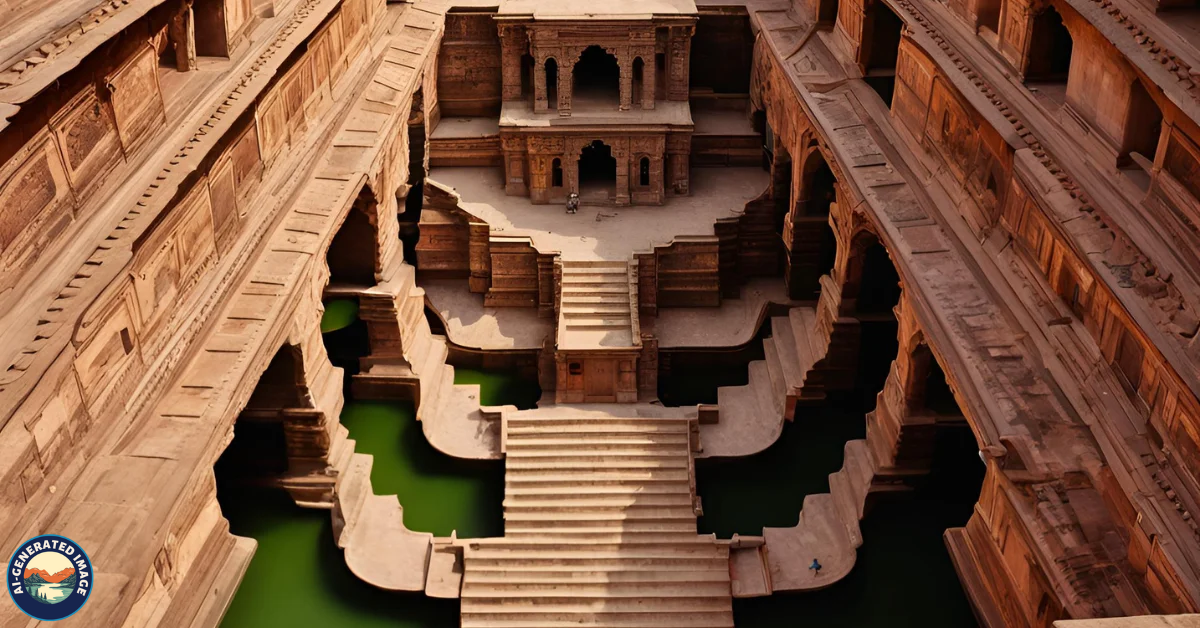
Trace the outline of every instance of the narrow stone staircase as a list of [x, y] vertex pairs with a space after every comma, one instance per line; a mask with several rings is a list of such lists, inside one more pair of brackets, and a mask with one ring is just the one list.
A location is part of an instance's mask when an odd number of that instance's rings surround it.
[[631, 275], [628, 263], [623, 261], [564, 261], [562, 263], [561, 296], [558, 333], [558, 348], [571, 350], [582, 349], [631, 347], [641, 340], [636, 332], [635, 294], [631, 289]]
[[516, 416], [504, 417], [503, 440], [506, 453], [505, 537], [467, 541], [464, 546], [461, 621], [463, 628], [504, 627], [543, 628], [579, 626], [716, 628], [733, 626], [728, 544], [697, 532], [692, 448], [694, 420], [679, 418], [630, 418], [599, 416]]
[[820, 347], [813, 346], [816, 324], [816, 311], [809, 307], [795, 307], [785, 316], [771, 317], [772, 336], [763, 341], [764, 359], [751, 362], [748, 366], [749, 376], [747, 385], [718, 387], [719, 422], [701, 426], [704, 441], [707, 445], [704, 457], [727, 457], [751, 455], [765, 449], [779, 437], [785, 420], [792, 420], [798, 403], [822, 400], [825, 395], [821, 382], [821, 372], [816, 366], [825, 353]]

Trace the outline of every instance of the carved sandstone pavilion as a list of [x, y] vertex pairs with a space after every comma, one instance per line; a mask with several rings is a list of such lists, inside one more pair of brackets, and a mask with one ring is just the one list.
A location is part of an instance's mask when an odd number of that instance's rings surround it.
[[[256, 550], [255, 540], [233, 535], [217, 498], [217, 477], [284, 490], [299, 507], [329, 510], [337, 552], [354, 576], [382, 590], [460, 600], [462, 627], [734, 626], [734, 598], [812, 595], [853, 571], [872, 505], [924, 485], [948, 433], [961, 432], [981, 480], [970, 520], [944, 531], [945, 547], [980, 626], [1195, 626], [1200, 593], [1200, 49], [1195, 3], [1160, 0], [167, 0], [8, 0], [0, 3], [0, 542], [5, 557], [33, 534], [63, 534], [86, 548], [98, 570], [92, 600], [63, 626], [218, 626]], [[339, 420], [346, 399], [411, 402], [427, 442], [447, 457], [504, 462], [503, 537], [467, 539], [407, 529], [397, 496], [374, 494], [371, 464]], [[806, 495], [791, 527], [765, 527], [757, 536], [701, 534], [696, 467], [759, 454], [830, 405], [863, 404], [864, 438], [848, 441], [826, 491]], [[543, 392], [538, 408], [480, 407], [479, 388], [454, 383], [462, 359], [535, 374]], [[332, 300], [356, 302], [367, 348], [347, 363], [328, 352], [320, 321]], [[710, 403], [668, 405], [658, 391], [699, 368], [742, 368], [742, 384], [712, 387]], [[0, 602], [0, 625], [27, 625], [14, 605]], [[731, 366], [719, 358], [746, 350], [756, 357]], [[563, 212], [569, 194], [580, 194], [580, 213]]]

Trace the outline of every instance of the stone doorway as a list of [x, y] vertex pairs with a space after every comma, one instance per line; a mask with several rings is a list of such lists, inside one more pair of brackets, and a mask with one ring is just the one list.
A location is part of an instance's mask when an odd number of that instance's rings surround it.
[[579, 193], [581, 200], [595, 202], [607, 202], [614, 198], [616, 190], [616, 173], [617, 165], [610, 146], [600, 140], [596, 140], [582, 149], [578, 169]]

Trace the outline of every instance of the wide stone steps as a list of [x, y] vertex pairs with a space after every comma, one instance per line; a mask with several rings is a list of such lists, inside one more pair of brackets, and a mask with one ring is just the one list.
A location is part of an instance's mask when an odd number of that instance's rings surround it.
[[579, 494], [565, 494], [552, 497], [542, 496], [510, 495], [504, 501], [504, 507], [528, 509], [549, 508], [613, 508], [683, 506], [691, 507], [691, 497], [686, 493], [660, 493], [662, 494], [613, 495], [599, 498], [595, 495]]
[[551, 521], [518, 521], [506, 522], [505, 529], [507, 535], [531, 534], [535, 533], [543, 536], [556, 535], [591, 534], [672, 533], [696, 535], [696, 527], [693, 516], [693, 521], [643, 521], [635, 520], [589, 521], [585, 520], [577, 521], [565, 520], [557, 522]]
[[585, 426], [603, 430], [615, 427], [627, 431], [632, 430], [645, 433], [656, 432], [688, 433], [690, 427], [681, 419], [650, 418], [608, 419], [600, 417], [588, 417], [582, 414], [582, 417], [511, 417], [507, 419], [509, 430], [519, 427], [538, 427], [544, 437], [558, 437], [564, 427]]
[[635, 584], [660, 583], [685, 583], [689, 584], [712, 583], [727, 583], [729, 577], [727, 565], [722, 565], [717, 568], [706, 570], [682, 571], [639, 570], [555, 571], [533, 570], [513, 570], [506, 572], [481, 570], [467, 572], [464, 576], [464, 584], [476, 583], [505, 584], [516, 586], [535, 584], [553, 584], [558, 585], [624, 583]]
[[579, 582], [556, 583], [533, 582], [465, 582], [462, 591], [462, 598], [522, 598], [533, 597], [545, 599], [562, 598], [603, 598], [607, 597], [648, 599], [657, 598], [691, 598], [708, 599], [722, 595], [728, 587], [727, 583], [716, 581], [694, 581], [689, 579], [680, 581], [604, 582], [595, 583]]
[[657, 612], [651, 609], [635, 609], [631, 610], [605, 609], [578, 611], [571, 612], [568, 607], [560, 605], [549, 607], [540, 607], [537, 612], [518, 612], [514, 609], [497, 613], [463, 608], [461, 628], [567, 628], [579, 626], [587, 627], [632, 628], [717, 628], [733, 626], [733, 611], [692, 612], [677, 611], [673, 609]]
[[506, 494], [512, 496], [553, 496], [562, 495], [567, 491], [582, 498], [589, 498], [601, 495], [642, 495], [686, 493], [689, 489], [687, 478], [677, 481], [664, 481], [648, 482], [636, 480], [597, 480], [587, 484], [581, 484], [569, 479], [561, 486], [556, 486], [553, 481], [540, 482], [535, 484], [523, 484], [519, 486], [507, 486]]
[[691, 425], [687, 419], [515, 414], [504, 418], [506, 465], [503, 538], [463, 541], [462, 626], [699, 626], [733, 626], [728, 545], [697, 533], [693, 490]]
[[633, 332], [637, 329], [636, 316], [632, 303], [631, 273], [627, 262], [595, 261], [564, 261], [561, 265], [561, 288], [558, 324], [558, 349], [563, 350], [590, 350], [603, 348], [636, 347], [641, 337]]
[[622, 469], [659, 468], [687, 468], [689, 464], [687, 458], [681, 459], [677, 456], [650, 453], [642, 455], [562, 455], [532, 456], [525, 454], [514, 456], [507, 463], [507, 470], [541, 469], [545, 470], [570, 469]]
[[478, 613], [463, 614], [461, 628], [573, 628], [577, 627], [590, 628], [595, 627], [618, 628], [721, 628], [734, 626], [732, 611], [727, 612], [676, 614], [666, 617], [653, 613], [629, 613], [618, 615], [611, 614], [553, 619], [537, 615], [522, 617], [510, 615], [498, 617]]
[[637, 447], [653, 449], [677, 447], [688, 443], [688, 434], [676, 433], [624, 434], [618, 433], [571, 439], [563, 438], [537, 438], [526, 435], [511, 436], [507, 442], [510, 454], [519, 451], [531, 451], [544, 449], [555, 451], [568, 447], [582, 451], [620, 449], [631, 447]]
[[589, 291], [572, 291], [564, 290], [561, 301], [563, 306], [590, 305], [596, 305], [609, 304], [629, 306], [629, 300], [627, 297], [627, 291], [610, 293]]
[[630, 304], [627, 302], [595, 303], [589, 303], [563, 302], [560, 309], [570, 317], [574, 316], [594, 316], [598, 315], [620, 317], [621, 315], [630, 316]]

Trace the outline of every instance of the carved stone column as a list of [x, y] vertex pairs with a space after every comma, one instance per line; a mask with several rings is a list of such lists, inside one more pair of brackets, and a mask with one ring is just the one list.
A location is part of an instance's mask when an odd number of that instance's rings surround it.
[[559, 56], [558, 79], [558, 109], [560, 117], [569, 117], [571, 113], [573, 82], [573, 74], [575, 65], [581, 50], [570, 48], [564, 48]]
[[527, 43], [523, 29], [516, 27], [500, 27], [499, 34], [501, 40], [502, 62], [502, 97], [504, 101], [516, 101], [522, 98], [522, 86], [524, 78], [522, 75], [521, 58], [527, 47]]
[[630, 182], [630, 159], [629, 142], [627, 138], [607, 141], [612, 148], [612, 153], [616, 161], [616, 186], [615, 199], [616, 205], [621, 206], [629, 205], [631, 201]]
[[633, 86], [633, 69], [632, 56], [628, 48], [623, 48], [616, 51], [619, 68], [619, 110], [624, 111], [630, 110], [632, 106]]
[[501, 147], [504, 154], [505, 172], [505, 187], [506, 195], [515, 196], [528, 196], [529, 188], [526, 169], [527, 153], [525, 137], [521, 135], [501, 135]]
[[651, 47], [641, 51], [641, 56], [643, 63], [642, 102], [642, 108], [647, 110], [655, 108], [655, 102], [657, 78], [656, 73], [655, 48]]
[[667, 99], [674, 101], [687, 101], [689, 96], [689, 80], [690, 46], [693, 29], [690, 25], [682, 27], [671, 27], [668, 53], [669, 81], [667, 87]]
[[677, 195], [688, 195], [690, 191], [690, 146], [691, 140], [690, 135], [679, 133], [668, 135], [666, 148], [667, 158], [668, 182], [673, 193]]
[[546, 62], [551, 56], [544, 54], [539, 54], [535, 56], [534, 79], [534, 113], [544, 113], [549, 110], [548, 99], [548, 87], [546, 81]]

